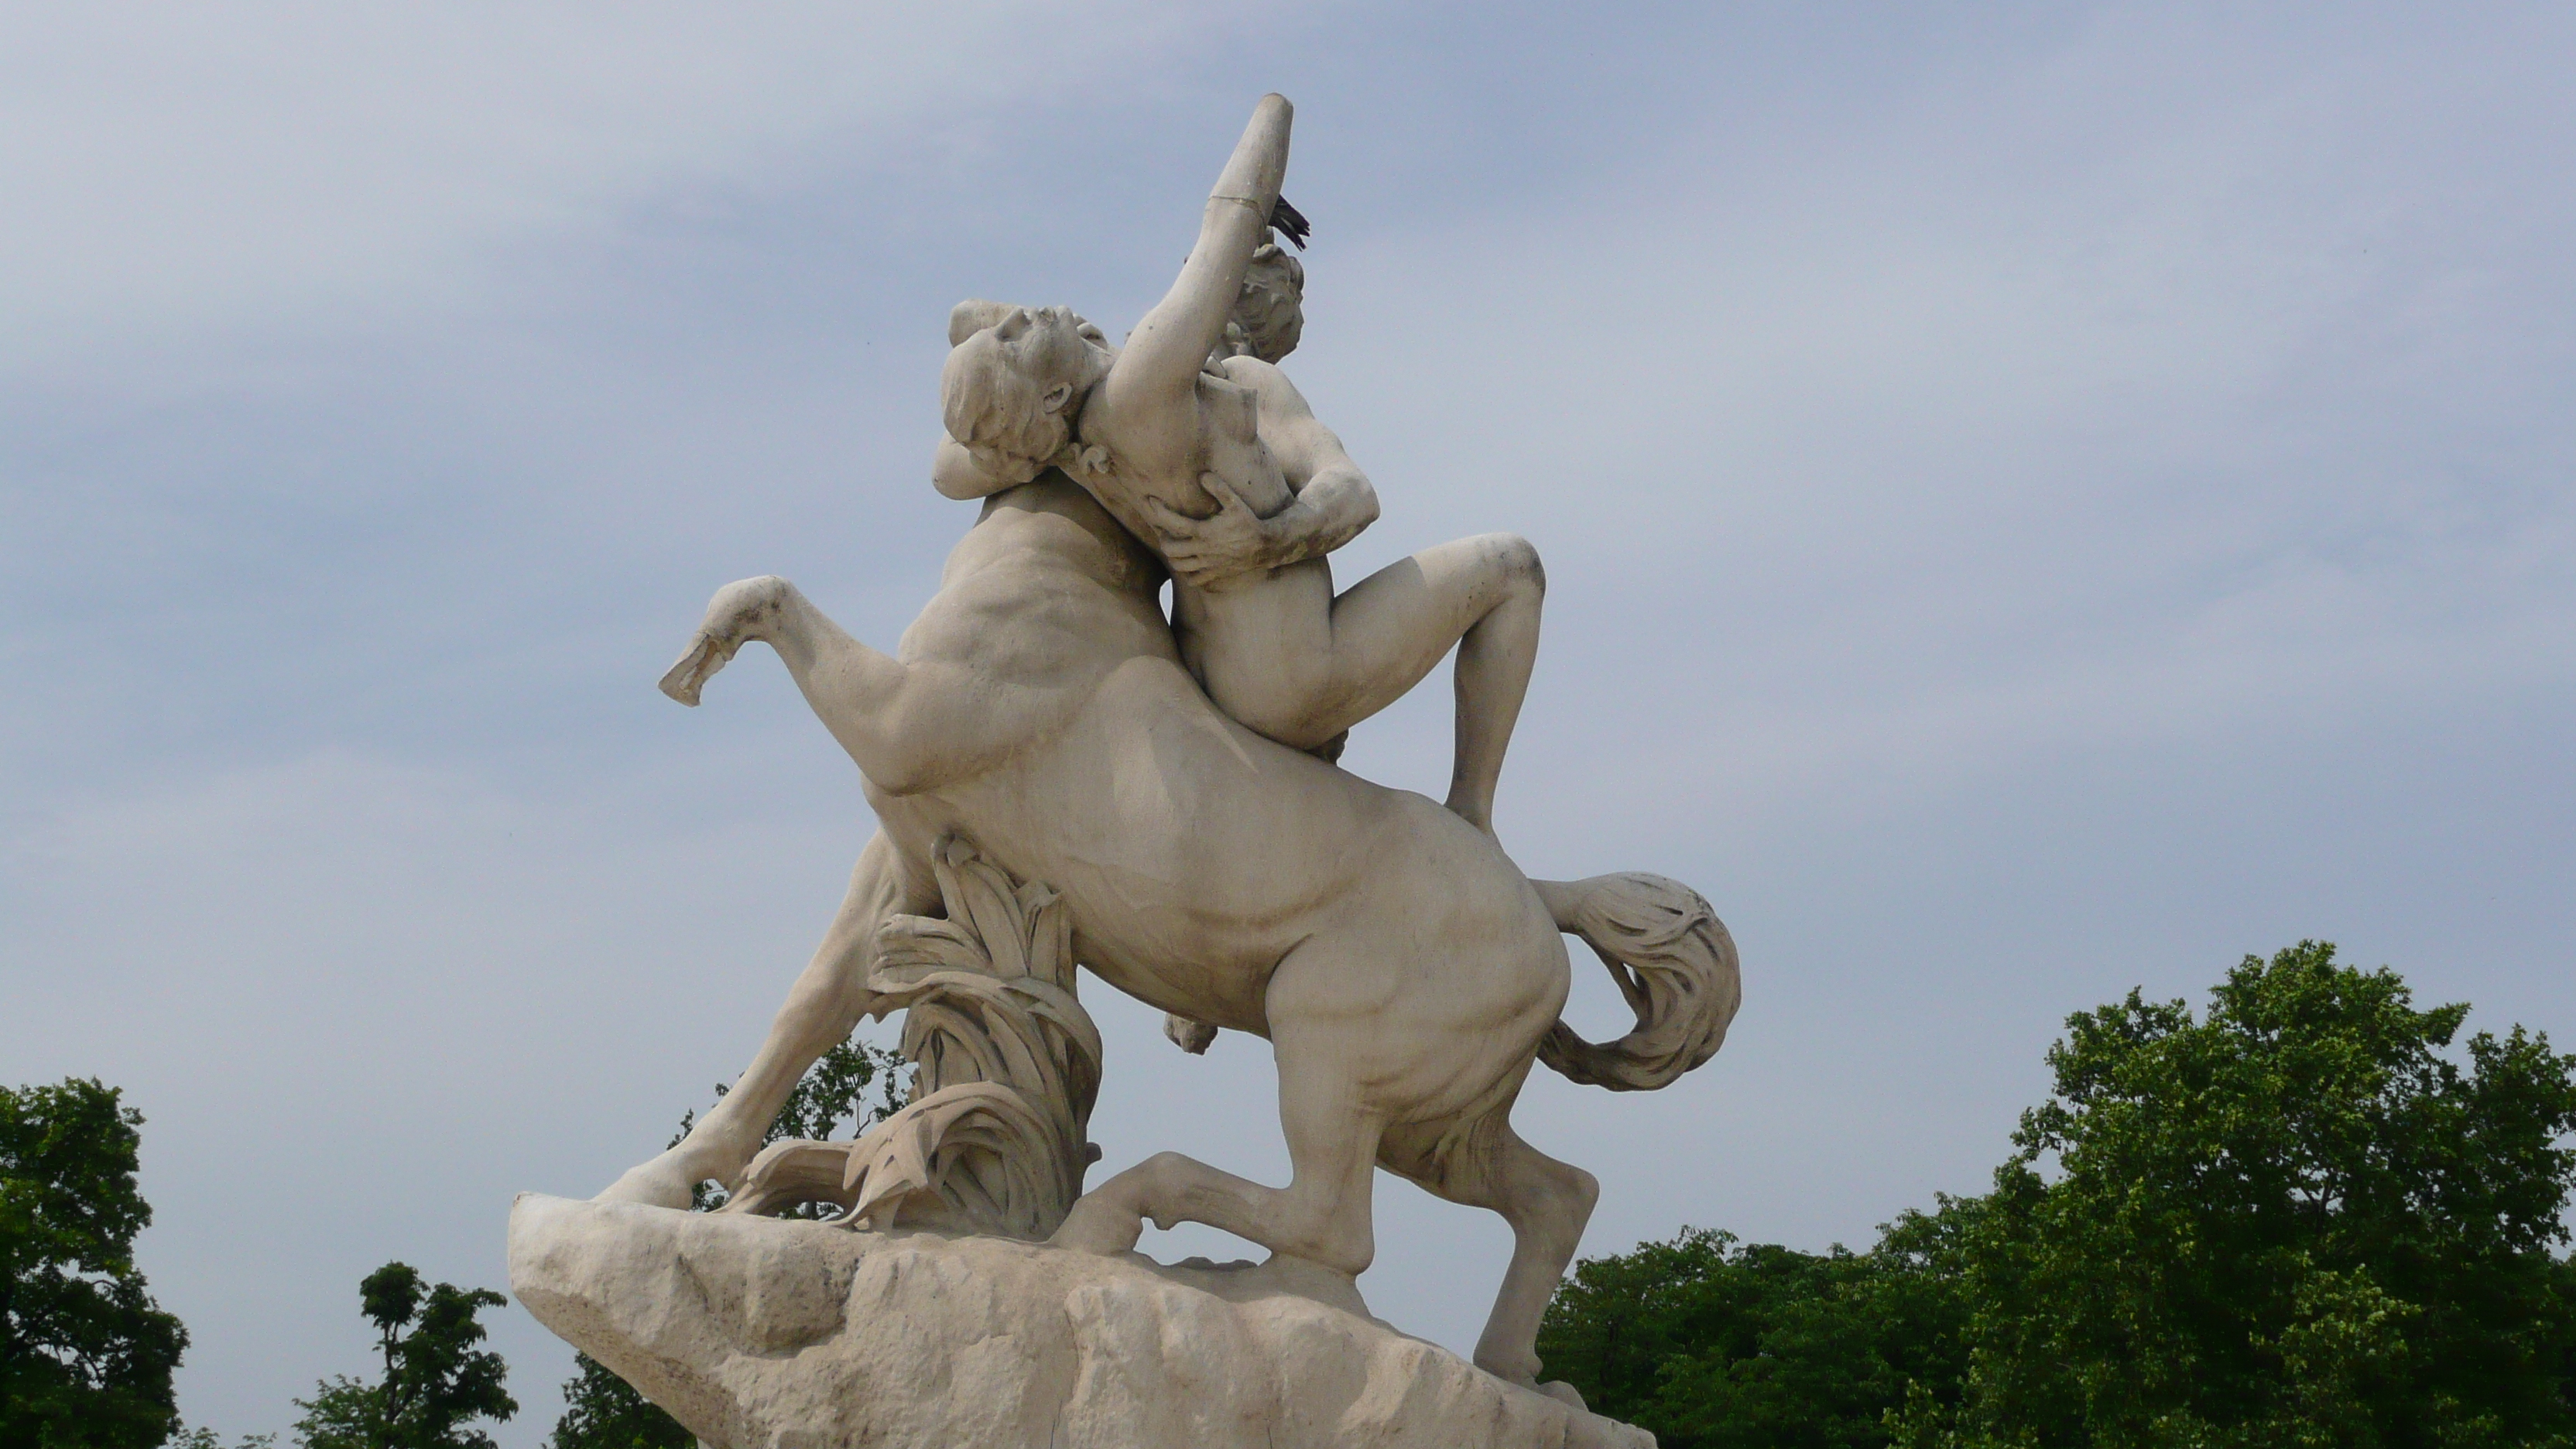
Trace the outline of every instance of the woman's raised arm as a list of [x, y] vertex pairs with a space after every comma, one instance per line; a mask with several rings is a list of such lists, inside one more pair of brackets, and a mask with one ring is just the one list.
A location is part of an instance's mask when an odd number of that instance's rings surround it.
[[1250, 258], [1268, 234], [1288, 156], [1292, 109], [1286, 98], [1273, 94], [1263, 97], [1207, 203], [1199, 238], [1172, 289], [1143, 319], [1128, 340], [1105, 384], [1129, 399], [1161, 390], [1193, 390], [1198, 372], [1219, 340], [1237, 299]]

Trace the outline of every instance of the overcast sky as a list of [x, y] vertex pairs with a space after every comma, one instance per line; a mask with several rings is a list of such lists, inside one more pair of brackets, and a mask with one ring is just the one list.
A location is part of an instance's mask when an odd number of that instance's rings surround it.
[[[1073, 306], [1121, 333], [1171, 280], [1216, 170], [1264, 89], [1299, 105], [1288, 192], [1315, 222], [1305, 343], [1287, 368], [1379, 486], [1385, 517], [1340, 557], [1345, 579], [1443, 538], [1507, 527], [1536, 541], [1552, 577], [1544, 655], [1504, 783], [1499, 830], [1533, 874], [1658, 870], [1707, 893], [1742, 944], [1748, 1004], [1712, 1066], [1651, 1097], [1532, 1081], [1520, 1130], [1604, 1180], [1589, 1254], [1699, 1224], [1815, 1250], [1988, 1177], [2064, 1016], [2137, 987], [2196, 999], [2239, 957], [2319, 936], [2497, 1030], [2519, 1021], [2576, 1040], [2576, 185], [2576, 17], [2563, 6], [1230, 6], [1107, 2], [1082, 6], [16, 7], [0, 32], [0, 1081], [102, 1076], [146, 1113], [144, 1269], [192, 1332], [181, 1409], [228, 1434], [284, 1429], [318, 1376], [368, 1367], [356, 1281], [388, 1258], [496, 1288], [511, 1194], [596, 1192], [739, 1070], [830, 915], [870, 821], [854, 774], [765, 652], [752, 651], [687, 712], [652, 689], [719, 583], [782, 572], [862, 638], [890, 646], [974, 512], [927, 487], [946, 308], [970, 294]], [[1109, 1044], [1102, 1174], [1165, 1147], [1283, 1181], [1266, 1050], [1238, 1036], [1187, 1060], [1140, 1007], [1093, 988]], [[1508, 1251], [1500, 1222], [1382, 1178], [1376, 1311], [1453, 1347], [1471, 1345]], [[1446, 785], [1449, 691], [1438, 682], [1357, 732], [1346, 766], [1406, 789]], [[496, 1316], [523, 1409], [500, 1442], [539, 1443], [571, 1355], [515, 1306]], [[1578, 1024], [1611, 1031], [1616, 997], [1582, 964]], [[1146, 1243], [1166, 1257], [1246, 1248], [1188, 1229]]]

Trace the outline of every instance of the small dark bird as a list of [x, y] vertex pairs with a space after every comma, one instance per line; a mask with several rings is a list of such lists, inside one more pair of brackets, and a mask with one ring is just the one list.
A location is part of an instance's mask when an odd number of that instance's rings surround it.
[[1301, 251], [1306, 248], [1311, 229], [1310, 223], [1283, 195], [1276, 199], [1269, 218], [1269, 225]]

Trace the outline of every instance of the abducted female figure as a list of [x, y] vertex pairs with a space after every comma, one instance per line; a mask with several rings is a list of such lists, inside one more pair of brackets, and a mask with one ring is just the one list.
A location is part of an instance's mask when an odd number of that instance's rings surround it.
[[1534, 548], [1514, 534], [1489, 534], [1441, 545], [1389, 566], [1336, 596], [1327, 557], [1378, 517], [1375, 490], [1280, 370], [1226, 329], [1255, 256], [1267, 239], [1287, 156], [1291, 111], [1277, 95], [1264, 99], [1209, 200], [1198, 241], [1175, 284], [1119, 350], [1070, 310], [968, 302], [955, 310], [941, 392], [947, 431], [934, 476], [948, 497], [979, 498], [1059, 467], [1164, 559], [1174, 575], [1174, 623], [1184, 660], [1219, 708], [1246, 726], [1289, 747], [1331, 753], [1346, 730], [1397, 700], [1456, 646], [1456, 751], [1447, 806], [1490, 835], [1495, 786], [1535, 660], [1545, 580]]

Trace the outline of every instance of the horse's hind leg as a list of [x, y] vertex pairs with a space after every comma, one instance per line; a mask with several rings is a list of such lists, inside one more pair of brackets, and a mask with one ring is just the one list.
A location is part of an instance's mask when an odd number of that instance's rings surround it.
[[1285, 1256], [1311, 1261], [1355, 1277], [1373, 1260], [1372, 1190], [1375, 1154], [1382, 1123], [1362, 1105], [1352, 1074], [1322, 1032], [1291, 1030], [1276, 1035], [1282, 1123], [1293, 1168], [1287, 1189], [1267, 1188], [1177, 1153], [1163, 1152], [1114, 1177], [1079, 1200], [1052, 1241], [1095, 1252], [1116, 1253], [1134, 1248], [1147, 1217], [1166, 1230], [1179, 1221], [1197, 1222], [1234, 1234]]
[[1508, 1123], [1508, 1103], [1487, 1112], [1460, 1132], [1454, 1124], [1415, 1125], [1389, 1134], [1381, 1154], [1384, 1165], [1449, 1201], [1496, 1210], [1512, 1227], [1516, 1246], [1505, 1279], [1475, 1353], [1477, 1366], [1510, 1381], [1535, 1386], [1541, 1365], [1534, 1346], [1542, 1316], [1575, 1251], [1598, 1195], [1598, 1182], [1585, 1171], [1547, 1157], [1517, 1137]]

